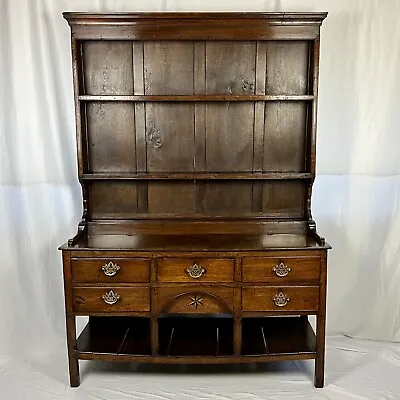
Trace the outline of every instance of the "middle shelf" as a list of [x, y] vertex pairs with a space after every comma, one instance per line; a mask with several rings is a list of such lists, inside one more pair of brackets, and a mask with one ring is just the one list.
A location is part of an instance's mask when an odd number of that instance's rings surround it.
[[115, 172], [109, 173], [86, 173], [82, 175], [81, 179], [90, 181], [91, 180], [282, 180], [286, 179], [291, 180], [296, 180], [298, 179], [305, 180], [313, 178], [313, 174], [305, 172], [284, 172], [272, 171], [270, 172], [169, 172], [157, 172], [119, 173]]

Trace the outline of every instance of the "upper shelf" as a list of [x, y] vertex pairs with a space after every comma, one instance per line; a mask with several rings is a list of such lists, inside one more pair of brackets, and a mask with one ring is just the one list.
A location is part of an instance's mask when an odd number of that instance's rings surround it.
[[85, 180], [275, 180], [290, 179], [294, 180], [299, 179], [310, 179], [314, 176], [310, 173], [296, 172], [207, 172], [167, 173], [146, 173], [101, 173], [83, 174], [82, 179]]
[[82, 101], [121, 101], [144, 102], [163, 102], [167, 101], [176, 102], [184, 101], [197, 102], [216, 102], [220, 101], [223, 102], [238, 101], [236, 102], [245, 101], [310, 101], [314, 100], [314, 95], [79, 95], [78, 99]]

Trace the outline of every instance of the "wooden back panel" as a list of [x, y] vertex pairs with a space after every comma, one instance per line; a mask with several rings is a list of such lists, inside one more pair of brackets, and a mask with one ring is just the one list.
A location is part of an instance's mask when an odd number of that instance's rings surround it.
[[[65, 14], [72, 27], [77, 116], [79, 173], [84, 187], [87, 220], [181, 217], [238, 216], [295, 219], [307, 219], [310, 215], [311, 188], [315, 172], [315, 143], [319, 30], [324, 14], [199, 14], [166, 14], [142, 14], [114, 16]], [[149, 38], [148, 25], [155, 17], [159, 25], [154, 35]], [[230, 26], [247, 32], [239, 41]], [[185, 32], [178, 41], [171, 32], [171, 23], [179, 32]], [[241, 179], [226, 179], [229, 173], [242, 173]], [[171, 174], [171, 179], [159, 180], [155, 177], [159, 174]], [[179, 174], [193, 174], [192, 179], [179, 180]], [[124, 20], [125, 28], [115, 26], [116, 19]], [[265, 173], [263, 179], [253, 179], [253, 173]], [[227, 24], [225, 32], [216, 23], [219, 16], [221, 24]], [[203, 26], [203, 31], [193, 36], [193, 29]], [[285, 178], [275, 179], [278, 173], [288, 173]], [[139, 179], [138, 174], [146, 174], [146, 180]], [[202, 179], [195, 179], [198, 173], [203, 173]], [[213, 173], [213, 179], [207, 179], [207, 173]]]

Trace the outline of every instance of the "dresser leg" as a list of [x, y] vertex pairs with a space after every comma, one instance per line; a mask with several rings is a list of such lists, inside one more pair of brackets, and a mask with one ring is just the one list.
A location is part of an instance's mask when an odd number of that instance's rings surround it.
[[152, 317], [151, 320], [151, 352], [152, 356], [157, 356], [158, 354], [159, 341], [158, 340], [158, 318], [156, 317]]
[[317, 356], [315, 360], [315, 375], [314, 384], [316, 388], [322, 388], [324, 385], [324, 375], [325, 353], [325, 316], [317, 316], [317, 330], [316, 334], [317, 344], [316, 353], [317, 351]]
[[69, 364], [70, 384], [71, 387], [77, 387], [80, 385], [79, 362], [75, 352], [76, 346], [76, 316], [67, 316], [67, 322], [66, 326], [67, 332], [67, 343]]
[[235, 318], [234, 321], [234, 353], [236, 356], [240, 356], [241, 352], [242, 334], [242, 322], [241, 318]]

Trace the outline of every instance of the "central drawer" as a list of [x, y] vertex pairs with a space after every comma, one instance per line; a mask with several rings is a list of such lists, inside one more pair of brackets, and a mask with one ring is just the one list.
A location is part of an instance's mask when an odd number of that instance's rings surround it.
[[146, 287], [76, 287], [73, 290], [73, 307], [75, 312], [145, 312], [150, 311], [150, 289]]
[[183, 285], [165, 286], [167, 285], [157, 288], [157, 309], [159, 313], [184, 314], [230, 314], [233, 312], [234, 290], [232, 287], [220, 287], [205, 285], [200, 286], [196, 285], [185, 286]]
[[201, 282], [233, 282], [234, 278], [234, 260], [225, 258], [215, 258], [211, 259], [205, 258], [160, 258], [158, 261], [157, 276], [159, 282], [177, 282], [175, 283], [183, 282], [187, 283], [192, 282], [196, 283]]

